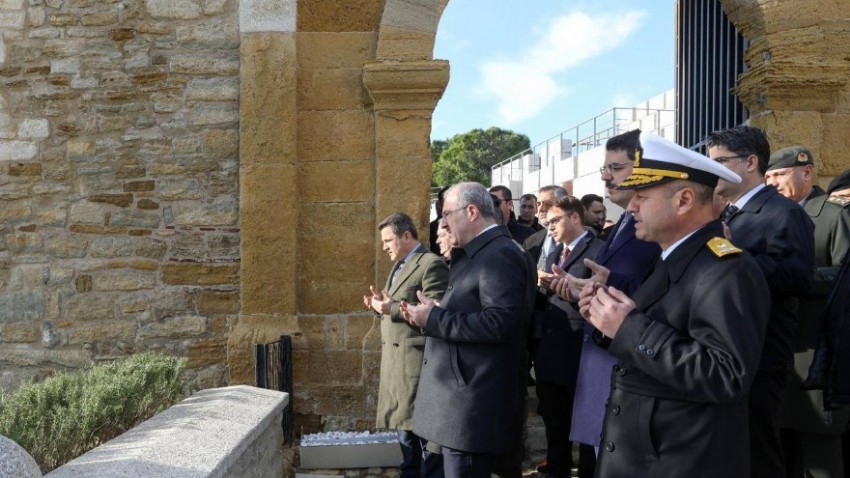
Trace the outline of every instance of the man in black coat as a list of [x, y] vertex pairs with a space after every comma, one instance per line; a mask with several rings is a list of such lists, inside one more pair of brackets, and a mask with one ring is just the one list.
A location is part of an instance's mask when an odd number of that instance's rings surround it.
[[850, 245], [850, 200], [838, 197], [832, 198], [814, 183], [816, 172], [812, 152], [803, 146], [791, 146], [775, 152], [771, 155], [765, 177], [767, 184], [775, 187], [780, 194], [802, 205], [814, 224], [815, 271], [812, 291], [802, 297], [796, 333], [794, 367], [789, 370], [787, 384], [783, 394], [781, 436], [788, 477], [810, 476], [816, 478], [825, 478], [844, 475], [841, 447], [841, 436], [848, 422], [847, 410], [824, 411], [823, 391], [818, 390], [804, 391], [800, 389], [818, 344], [827, 297], [833, 285], [837, 270]]
[[742, 177], [740, 185], [720, 179], [715, 192], [730, 202], [721, 216], [728, 226], [731, 242], [753, 256], [767, 280], [772, 298], [769, 321], [759, 369], [754, 380], [749, 399], [752, 477], [774, 478], [785, 474], [784, 461], [780, 438], [781, 406], [781, 395], [787, 381], [787, 372], [793, 365], [795, 338], [799, 309], [799, 298], [810, 291], [814, 269], [814, 235], [812, 222], [799, 204], [779, 194], [774, 187], [764, 185], [764, 178], [770, 155], [770, 145], [761, 130], [747, 126], [739, 126], [726, 130], [713, 132], [706, 139], [709, 157]]
[[[542, 330], [534, 361], [537, 395], [539, 402], [538, 410], [544, 421], [547, 443], [547, 475], [551, 478], [570, 478], [573, 464], [572, 455], [572, 444], [569, 439], [569, 435], [582, 340], [584, 324], [576, 303], [565, 300], [552, 292], [550, 286], [555, 274], [538, 272], [540, 283], [548, 291], [546, 304], [542, 312]], [[555, 255], [554, 266], [579, 277], [589, 276], [590, 272], [584, 262], [584, 258], [594, 258], [605, 243], [584, 228], [584, 209], [581, 201], [569, 195], [556, 201], [547, 212], [548, 233], [558, 242]]]
[[637, 190], [627, 209], [634, 214], [636, 236], [641, 240], [657, 242], [663, 251], [655, 267], [631, 298], [618, 289], [590, 282], [582, 289], [579, 304], [582, 315], [597, 328], [597, 340], [621, 361], [613, 375], [596, 477], [604, 478], [686, 477], [690, 478], [743, 477], [749, 473], [746, 397], [758, 363], [768, 317], [769, 297], [766, 282], [752, 258], [723, 238], [723, 226], [714, 219], [713, 190], [719, 176], [730, 182], [741, 181], [737, 175], [699, 154], [654, 135], [641, 132], [642, 151], [636, 156], [632, 175], [618, 186]]
[[497, 185], [490, 188], [489, 191], [494, 197], [501, 212], [502, 222], [508, 229], [513, 239], [520, 244], [523, 244], [525, 240], [536, 232], [530, 227], [519, 223], [516, 219], [514, 212], [512, 193], [510, 189], [503, 185]]
[[414, 410], [414, 432], [442, 446], [446, 477], [489, 478], [495, 456], [510, 449], [519, 433], [521, 418], [517, 412], [526, 378], [524, 357], [525, 349], [525, 331], [530, 317], [536, 280], [533, 264], [523, 249], [511, 239], [505, 227], [496, 223], [491, 195], [478, 183], [461, 183], [446, 192], [441, 226], [446, 228], [453, 242], [449, 286], [439, 306], [423, 295], [419, 306], [404, 304], [405, 317], [411, 324], [422, 328], [428, 337]]

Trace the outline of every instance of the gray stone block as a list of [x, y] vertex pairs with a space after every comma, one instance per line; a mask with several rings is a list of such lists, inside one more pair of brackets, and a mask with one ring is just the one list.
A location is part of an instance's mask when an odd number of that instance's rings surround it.
[[0, 477], [7, 478], [40, 478], [43, 476], [36, 462], [25, 450], [12, 440], [4, 436], [0, 436]]

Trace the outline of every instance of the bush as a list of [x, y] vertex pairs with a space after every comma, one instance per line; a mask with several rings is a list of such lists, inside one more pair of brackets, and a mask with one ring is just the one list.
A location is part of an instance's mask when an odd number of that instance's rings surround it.
[[43, 382], [26, 385], [13, 394], [3, 394], [0, 390], [0, 434], [14, 440], [30, 453], [46, 473], [129, 429], [179, 400], [184, 395], [180, 376], [186, 365], [186, 359], [178, 359], [151, 353], [144, 353], [109, 363], [94, 366], [87, 370], [67, 373], [61, 372]]

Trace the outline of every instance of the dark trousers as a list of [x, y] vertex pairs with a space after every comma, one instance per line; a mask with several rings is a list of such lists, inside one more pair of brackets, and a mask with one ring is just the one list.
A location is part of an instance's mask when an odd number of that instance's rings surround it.
[[494, 454], [466, 452], [443, 447], [443, 467], [446, 478], [490, 478], [495, 456]]
[[544, 423], [547, 442], [547, 473], [550, 478], [570, 478], [573, 464], [572, 455], [572, 443], [569, 439], [575, 386], [556, 384], [537, 379], [536, 389], [539, 402], [538, 411], [542, 418]]
[[439, 453], [434, 453], [426, 449], [427, 440], [421, 438], [411, 431], [407, 430], [398, 430], [398, 438], [402, 454], [402, 462], [400, 466], [401, 478], [443, 478], [443, 468], [442, 457]]
[[751, 387], [748, 401], [751, 465], [751, 477], [756, 478], [774, 478], [784, 476], [785, 472], [784, 460], [780, 435], [781, 407], [781, 397], [787, 378], [788, 365], [783, 363], [772, 366], [761, 368], [757, 371]]

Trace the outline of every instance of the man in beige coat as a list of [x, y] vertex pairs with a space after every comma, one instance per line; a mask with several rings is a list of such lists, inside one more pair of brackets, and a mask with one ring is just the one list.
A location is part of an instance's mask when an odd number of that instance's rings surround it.
[[426, 442], [413, 433], [413, 405], [416, 394], [426, 338], [418, 328], [410, 326], [404, 319], [400, 311], [401, 302], [418, 303], [417, 291], [422, 291], [429, 299], [440, 300], [446, 290], [448, 279], [448, 267], [443, 259], [427, 250], [418, 240], [417, 230], [410, 217], [403, 213], [393, 213], [378, 225], [384, 250], [395, 263], [387, 280], [386, 286], [380, 293], [373, 285], [364, 299], [364, 304], [381, 318], [382, 351], [376, 428], [397, 429], [403, 458], [401, 465], [401, 478], [438, 478], [442, 476], [442, 463], [440, 455], [426, 451], [423, 456]]

